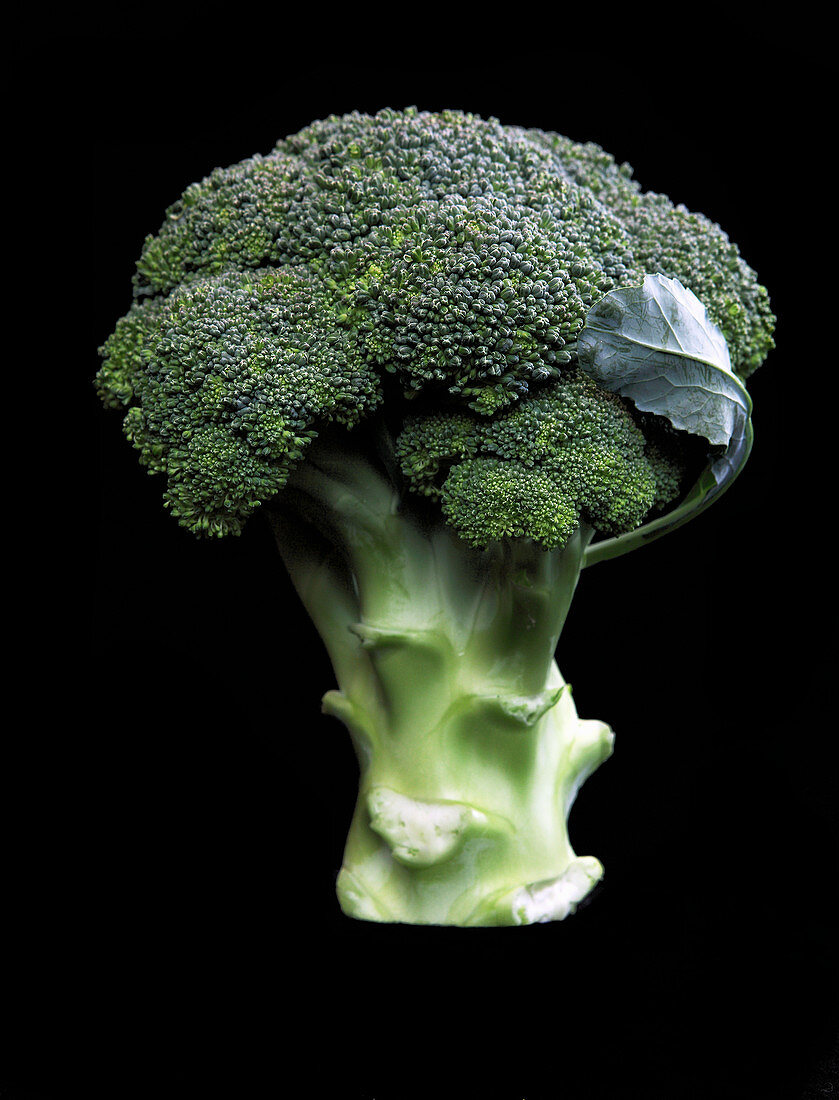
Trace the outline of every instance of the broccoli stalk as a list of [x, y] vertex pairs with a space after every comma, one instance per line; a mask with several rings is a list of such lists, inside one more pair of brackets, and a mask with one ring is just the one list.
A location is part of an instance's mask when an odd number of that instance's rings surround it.
[[568, 837], [567, 818], [580, 784], [611, 753], [612, 731], [602, 722], [581, 720], [553, 657], [593, 529], [582, 524], [563, 550], [544, 550], [531, 540], [500, 542], [485, 550], [470, 547], [434, 514], [405, 500], [385, 450], [384, 461], [354, 436], [313, 445], [306, 464], [293, 476], [272, 516], [278, 544], [291, 578], [328, 651], [340, 687], [323, 696], [323, 711], [340, 719], [350, 732], [360, 766], [360, 790], [338, 882], [339, 903], [348, 915], [371, 920], [464, 925], [510, 925], [564, 918], [599, 879], [603, 868], [594, 857], [576, 857]]

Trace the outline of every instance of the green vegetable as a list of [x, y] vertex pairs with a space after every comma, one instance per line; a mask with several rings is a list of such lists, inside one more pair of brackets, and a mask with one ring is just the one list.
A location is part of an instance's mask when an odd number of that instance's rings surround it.
[[360, 793], [337, 886], [343, 911], [366, 920], [462, 925], [520, 924], [564, 918], [603, 873], [598, 860], [572, 851], [566, 821], [580, 784], [611, 752], [612, 733], [604, 723], [580, 719], [553, 655], [582, 567], [634, 548], [692, 517], [718, 497], [742, 467], [751, 445], [751, 403], [743, 383], [771, 350], [774, 321], [766, 292], [719, 226], [641, 187], [599, 147], [450, 110], [434, 114], [411, 110], [327, 118], [248, 160], [188, 186], [138, 260], [133, 304], [103, 346], [96, 386], [105, 406], [126, 409], [125, 431], [148, 470], [166, 478], [165, 504], [180, 523], [199, 536], [236, 535], [254, 512], [268, 517], [288, 572], [330, 655], [339, 687], [324, 695], [324, 710], [346, 723], [360, 760]]

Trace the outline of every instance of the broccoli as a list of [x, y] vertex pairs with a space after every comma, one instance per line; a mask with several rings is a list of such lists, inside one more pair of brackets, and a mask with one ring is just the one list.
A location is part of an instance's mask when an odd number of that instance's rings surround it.
[[773, 347], [774, 319], [766, 291], [720, 227], [640, 185], [600, 147], [451, 110], [434, 113], [412, 109], [326, 118], [245, 161], [189, 185], [137, 261], [133, 304], [103, 345], [95, 387], [106, 407], [126, 409], [125, 432], [150, 472], [166, 478], [165, 505], [180, 524], [200, 537], [236, 536], [254, 512], [268, 518], [289, 575], [328, 652], [339, 685], [323, 697], [323, 710], [346, 723], [358, 757], [361, 787], [336, 888], [343, 912], [360, 919], [421, 924], [510, 925], [564, 919], [602, 876], [599, 860], [572, 851], [566, 821], [580, 784], [611, 752], [614, 734], [604, 722], [580, 719], [553, 656], [582, 567], [642, 546], [698, 514], [732, 482], [751, 448], [751, 403], [744, 383]]

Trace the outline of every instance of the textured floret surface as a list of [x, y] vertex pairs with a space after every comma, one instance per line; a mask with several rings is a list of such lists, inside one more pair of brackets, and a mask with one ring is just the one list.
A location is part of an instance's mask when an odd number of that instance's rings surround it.
[[449, 523], [469, 542], [478, 547], [503, 538], [531, 537], [549, 549], [564, 546], [581, 522], [611, 536], [633, 529], [652, 511], [665, 506], [677, 492], [684, 465], [678, 440], [662, 426], [657, 426], [658, 444], [646, 438], [626, 404], [578, 371], [571, 371], [489, 419], [467, 411], [408, 418], [397, 440], [397, 452], [404, 475], [421, 493], [438, 500]]

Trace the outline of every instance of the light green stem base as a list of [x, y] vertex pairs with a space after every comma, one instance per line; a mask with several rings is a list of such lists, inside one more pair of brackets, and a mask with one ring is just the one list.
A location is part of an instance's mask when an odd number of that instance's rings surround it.
[[278, 543], [294, 583], [329, 652], [340, 688], [324, 695], [324, 711], [342, 719], [351, 734], [360, 765], [360, 791], [336, 888], [344, 913], [364, 920], [442, 925], [513, 925], [564, 919], [603, 874], [596, 858], [575, 856], [568, 837], [567, 818], [580, 784], [611, 752], [613, 735], [604, 723], [580, 720], [553, 657], [591, 533], [581, 529], [562, 553], [547, 553], [524, 541], [486, 551], [470, 550], [444, 526], [404, 507], [388, 478], [366, 461], [321, 450], [284, 495], [296, 509], [273, 517]]
[[[511, 925], [564, 919], [600, 878], [603, 868], [594, 857], [576, 857], [568, 839], [567, 816], [579, 785], [611, 752], [612, 732], [602, 723], [580, 721], [567, 689], [543, 719], [528, 728], [521, 720], [489, 715], [488, 708], [466, 706], [456, 721], [440, 723], [427, 737], [417, 758], [418, 772], [413, 778], [404, 768], [403, 741], [396, 747], [377, 745], [362, 773], [358, 803], [349, 834], [337, 887], [341, 906], [347, 915], [372, 920], [444, 925]], [[446, 753], [443, 764], [426, 764], [435, 747]], [[324, 705], [334, 714], [337, 708], [329, 694]]]

